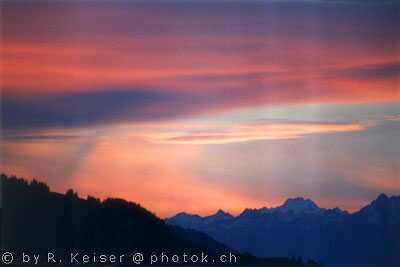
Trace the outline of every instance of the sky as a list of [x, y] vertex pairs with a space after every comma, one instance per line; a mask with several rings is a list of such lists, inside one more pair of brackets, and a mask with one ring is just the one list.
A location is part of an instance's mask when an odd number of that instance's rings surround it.
[[117, 197], [137, 202], [163, 218], [181, 211], [205, 215], [223, 209], [234, 214], [240, 213], [243, 209], [278, 206], [287, 198], [301, 196], [313, 199], [321, 207], [357, 210], [383, 192], [390, 195], [400, 194], [400, 34], [400, 1], [359, 0], [155, 1], [0, 1], [2, 27], [0, 43], [1, 129], [1, 172], [44, 181], [55, 191], [63, 192], [72, 187], [82, 196]]

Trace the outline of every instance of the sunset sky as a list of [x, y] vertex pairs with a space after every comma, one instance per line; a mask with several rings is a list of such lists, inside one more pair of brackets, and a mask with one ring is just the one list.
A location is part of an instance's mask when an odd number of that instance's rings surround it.
[[181, 211], [210, 215], [220, 208], [237, 215], [242, 209], [276, 206], [289, 197], [301, 196], [311, 198], [323, 207], [339, 207], [353, 211], [368, 203], [380, 193], [400, 194], [400, 1], [359, 0], [165, 1], [1, 1], [0, 78], [2, 127], [1, 146], [1, 172], [46, 181], [54, 191], [64, 192], [73, 187], [81, 196], [118, 197], [137, 202], [163, 218]]

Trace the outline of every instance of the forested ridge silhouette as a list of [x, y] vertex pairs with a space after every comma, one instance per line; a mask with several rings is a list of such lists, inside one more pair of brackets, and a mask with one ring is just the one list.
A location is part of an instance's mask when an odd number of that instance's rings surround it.
[[[205, 252], [212, 256], [230, 252], [230, 249], [203, 233], [193, 230], [168, 225], [162, 220], [138, 204], [115, 198], [111, 198], [103, 200], [89, 196], [85, 199], [81, 198], [71, 189], [64, 194], [51, 192], [47, 184], [33, 180], [29, 182], [24, 179], [1, 174], [2, 191], [1, 234], [2, 251], [37, 253], [55, 252], [59, 255], [68, 255], [71, 251], [85, 253], [92, 252], [109, 254], [113, 253], [117, 254], [133, 252], [140, 252], [146, 255], [163, 252], [168, 253], [198, 253]], [[258, 258], [248, 254], [237, 254], [239, 264], [271, 266], [318, 266], [317, 262], [309, 261], [305, 264], [300, 258]]]

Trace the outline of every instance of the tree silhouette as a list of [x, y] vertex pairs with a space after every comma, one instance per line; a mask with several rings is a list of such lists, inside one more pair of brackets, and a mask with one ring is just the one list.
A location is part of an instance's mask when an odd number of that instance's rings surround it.
[[[29, 183], [25, 180], [1, 174], [3, 206], [0, 218], [2, 227], [1, 232], [2, 250], [9, 251], [33, 253], [46, 253], [51, 251], [66, 258], [71, 251], [84, 253], [93, 252], [109, 254], [114, 253], [122, 254], [127, 252], [138, 251], [146, 255], [163, 252], [178, 253], [197, 253], [206, 252], [211, 255], [218, 255], [229, 252], [228, 248], [214, 240], [205, 234], [195, 231], [167, 225], [153, 214], [136, 203], [113, 198], [102, 201], [94, 197], [89, 196], [85, 199], [79, 198], [77, 193], [70, 188], [65, 194], [51, 192], [46, 184], [34, 180]], [[249, 254], [238, 254], [242, 263], [267, 266], [305, 266], [301, 261], [284, 258], [262, 259], [254, 257]], [[311, 263], [307, 266], [317, 266], [317, 264]]]

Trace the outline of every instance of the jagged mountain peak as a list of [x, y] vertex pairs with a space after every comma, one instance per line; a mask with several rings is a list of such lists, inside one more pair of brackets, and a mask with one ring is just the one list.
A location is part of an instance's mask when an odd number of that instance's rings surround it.
[[216, 216], [227, 216], [231, 217], [233, 216], [229, 213], [224, 211], [225, 210], [220, 209], [213, 215]]
[[219, 220], [223, 220], [235, 218], [230, 213], [223, 211], [225, 210], [219, 209], [217, 212], [211, 215], [204, 217], [204, 219], [208, 221]]
[[243, 210], [238, 217], [240, 218], [241, 217], [251, 216], [257, 214], [258, 214], [263, 212], [263, 208], [259, 209], [258, 209], [247, 208]]
[[397, 196], [392, 196], [390, 197], [383, 193], [382, 193], [373, 201], [371, 203], [360, 210], [361, 213], [378, 211], [381, 212], [390, 212], [391, 210], [400, 208], [400, 196], [396, 197]]
[[375, 202], [384, 202], [388, 200], [389, 198], [386, 194], [382, 193], [375, 199]]
[[297, 197], [295, 198], [290, 198], [285, 201], [282, 205], [276, 208], [277, 209], [281, 211], [305, 212], [306, 212], [322, 210], [310, 199], [306, 199], [302, 197]]

